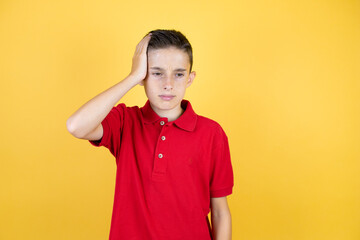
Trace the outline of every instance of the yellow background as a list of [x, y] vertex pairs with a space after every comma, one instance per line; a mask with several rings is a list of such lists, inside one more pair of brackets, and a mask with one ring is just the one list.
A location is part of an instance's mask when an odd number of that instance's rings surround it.
[[[245, 240], [356, 240], [360, 238], [360, 2], [355, 0], [255, 1], [242, 0], [206, 1], [69, 1], [33, 1], [2, 0], [0, 4], [1, 153], [0, 172], [0, 239], [108, 239], [114, 192], [116, 167], [114, 158], [106, 148], [95, 148], [85, 141], [74, 138], [66, 129], [66, 119], [85, 102], [124, 78], [131, 70], [131, 59], [137, 43], [148, 31], [159, 28], [172, 28], [182, 31], [191, 42], [194, 50], [194, 70], [198, 71], [195, 81], [185, 94], [198, 114], [210, 117], [221, 124], [229, 137], [235, 180], [233, 194], [228, 197], [233, 223], [233, 239]], [[146, 97], [141, 86], [137, 86], [122, 99], [128, 105], [144, 105]]]

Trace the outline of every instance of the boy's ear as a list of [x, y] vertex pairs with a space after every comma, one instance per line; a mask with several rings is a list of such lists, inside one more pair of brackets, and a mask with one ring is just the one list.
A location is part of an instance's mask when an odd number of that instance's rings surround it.
[[186, 87], [189, 87], [192, 83], [193, 82], [195, 77], [196, 77], [196, 72], [194, 71], [192, 71], [189, 75], [188, 81], [187, 82]]

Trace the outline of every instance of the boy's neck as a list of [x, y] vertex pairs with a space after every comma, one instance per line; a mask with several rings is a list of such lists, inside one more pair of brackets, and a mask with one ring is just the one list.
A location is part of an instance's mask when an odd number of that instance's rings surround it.
[[184, 111], [185, 110], [181, 108], [181, 104], [179, 104], [176, 108], [169, 110], [163, 110], [154, 108], [150, 102], [150, 105], [155, 113], [159, 116], [162, 117], [168, 118], [168, 120], [169, 122], [174, 121], [180, 117], [183, 113]]

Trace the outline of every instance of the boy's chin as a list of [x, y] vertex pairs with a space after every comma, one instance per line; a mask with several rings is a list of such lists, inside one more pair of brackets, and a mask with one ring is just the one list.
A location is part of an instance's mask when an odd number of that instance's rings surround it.
[[162, 100], [158, 101], [152, 101], [149, 99], [150, 102], [152, 106], [153, 106], [160, 110], [171, 110], [178, 107], [181, 103], [181, 100], [183, 99], [174, 99], [170, 101], [166, 101]]

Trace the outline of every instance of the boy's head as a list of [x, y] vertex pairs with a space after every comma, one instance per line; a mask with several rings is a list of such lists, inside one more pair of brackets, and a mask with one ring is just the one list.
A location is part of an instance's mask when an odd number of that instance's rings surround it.
[[169, 121], [177, 118], [182, 113], [181, 102], [185, 94], [186, 88], [191, 85], [196, 75], [196, 71], [191, 71], [192, 67], [192, 48], [189, 42], [183, 34], [174, 30], [156, 30], [148, 32], [151, 33], [151, 37], [148, 43], [147, 52], [147, 62], [148, 68], [147, 75], [143, 81], [139, 84], [144, 86], [146, 94], [154, 111], [159, 115], [168, 117]]
[[186, 37], [180, 32], [175, 30], [170, 30], [159, 29], [148, 32], [152, 34], [148, 46], [147, 53], [149, 50], [166, 48], [173, 47], [182, 50], [187, 54], [189, 58], [190, 68], [189, 72], [191, 72], [193, 63], [193, 58], [192, 47], [190, 43]]

